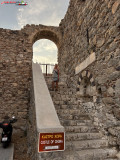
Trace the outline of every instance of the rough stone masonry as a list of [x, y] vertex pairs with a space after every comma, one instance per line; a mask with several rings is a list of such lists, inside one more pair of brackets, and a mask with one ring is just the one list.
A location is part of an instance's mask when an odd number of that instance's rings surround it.
[[[67, 83], [67, 87], [71, 88], [72, 94], [75, 95], [74, 101], [83, 106], [84, 110], [94, 119], [94, 125], [98, 126], [99, 129], [104, 131], [109, 137], [110, 144], [115, 143], [119, 148], [120, 144], [120, 0], [70, 0], [68, 11], [58, 27], [45, 26], [41, 25], [27, 25], [20, 30], [0, 29], [0, 78], [0, 121], [3, 116], [7, 114], [10, 116], [14, 114], [20, 120], [15, 128], [22, 132], [26, 132], [27, 126], [28, 113], [30, 102], [30, 88], [32, 76], [32, 69], [31, 71], [33, 52], [32, 45], [38, 40], [44, 38], [51, 40], [58, 46], [58, 61], [60, 69], [60, 76], [65, 78], [64, 83]], [[95, 61], [87, 64], [86, 63], [89, 56], [94, 53], [95, 55]], [[84, 69], [80, 72], [76, 74], [75, 69], [82, 63]]]
[[[109, 0], [105, 0], [98, 1], [92, 0], [86, 1], [88, 0], [71, 0], [68, 10], [64, 18], [61, 22], [60, 27], [62, 31], [62, 35], [63, 37], [60, 50], [58, 57], [60, 68], [60, 72], [67, 77], [66, 82], [69, 88], [72, 88], [74, 95], [77, 95], [77, 99], [75, 99], [90, 115], [93, 119], [95, 125], [106, 132], [110, 140], [110, 144], [120, 145], [120, 96], [120, 1]], [[76, 74], [75, 69], [78, 67], [80, 71], [80, 67], [85, 69]], [[95, 58], [90, 60], [90, 57], [94, 52]], [[92, 62], [90, 65], [90, 61]]]

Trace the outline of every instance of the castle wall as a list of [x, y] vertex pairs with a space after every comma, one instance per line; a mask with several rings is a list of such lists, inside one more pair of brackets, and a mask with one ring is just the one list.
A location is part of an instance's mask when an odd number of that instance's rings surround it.
[[45, 38], [48, 39], [52, 40], [57, 46], [59, 48], [61, 40], [61, 33], [58, 27], [45, 26], [41, 25], [26, 25], [23, 29], [14, 31], [13, 30], [5, 29], [0, 28], [0, 83], [0, 104], [1, 102], [0, 109], [0, 121], [3, 120], [4, 116], [6, 115], [10, 116], [15, 115], [19, 121], [15, 124], [14, 128], [19, 129], [19, 133], [21, 130], [21, 134], [23, 134], [26, 132], [27, 128], [28, 112], [30, 104], [30, 92], [31, 92], [30, 88], [32, 76], [32, 67], [33, 49], [33, 45], [37, 40]]
[[0, 109], [0, 120], [3, 120], [4, 115], [8, 115], [10, 116], [15, 115], [18, 119], [18, 121], [16, 125], [16, 128], [21, 130], [24, 131], [26, 130], [26, 122], [28, 109], [29, 103], [30, 84], [31, 78], [31, 64], [32, 54], [26, 49], [28, 45], [27, 42], [27, 34], [23, 33], [19, 31], [15, 31], [3, 29], [0, 29], [0, 80], [0, 104], [1, 102]]
[[[60, 50], [58, 58], [60, 67], [60, 71], [63, 76], [66, 75], [67, 77], [66, 83], [68, 84], [68, 87], [72, 88], [73, 94], [78, 97], [76, 100], [81, 106], [85, 107], [86, 111], [90, 113], [94, 119], [94, 124], [100, 126], [98, 127], [103, 128], [111, 134], [115, 136], [119, 134], [120, 116], [120, 1], [108, 0], [102, 1], [91, 0], [87, 1], [77, 0], [71, 0], [69, 7], [64, 19], [61, 21], [60, 26], [63, 36], [62, 44]], [[84, 81], [85, 77], [89, 79], [92, 83], [87, 84], [87, 91], [91, 90], [91, 87], [95, 87], [95, 90], [91, 91], [91, 95], [87, 96], [88, 95], [81, 94], [85, 89], [82, 81]], [[89, 56], [93, 53], [95, 53], [95, 61], [86, 67], [87, 57], [89, 60]], [[80, 65], [85, 69], [77, 74], [75, 72], [76, 67]]]

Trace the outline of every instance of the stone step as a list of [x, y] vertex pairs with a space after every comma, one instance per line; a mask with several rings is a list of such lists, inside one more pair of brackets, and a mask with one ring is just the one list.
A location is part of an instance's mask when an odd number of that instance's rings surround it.
[[106, 158], [108, 159], [103, 159], [106, 160], [120, 160], [116, 158]]
[[[78, 109], [79, 109], [79, 107], [77, 103], [77, 102], [73, 100], [74, 101], [70, 101], [68, 100], [70, 99], [66, 98], [59, 100], [57, 100], [55, 96], [55, 99], [52, 95], [51, 98], [52, 96], [52, 100], [55, 106], [56, 105], [70, 105], [68, 106], [73, 105], [71, 106], [77, 105], [78, 107], [75, 108]], [[68, 108], [69, 108], [70, 107], [68, 107]]]
[[109, 149], [105, 148], [106, 149], [102, 148], [104, 149], [95, 149], [83, 150], [75, 152], [79, 155], [79, 158], [80, 156], [79, 160], [105, 160], [107, 158], [111, 158], [109, 159], [107, 160], [113, 160], [111, 159], [113, 157], [114, 158], [117, 152], [113, 147], [113, 149]]
[[95, 149], [99, 148], [108, 147], [108, 141], [104, 139], [100, 139], [102, 140], [88, 140], [74, 141], [70, 141], [72, 142], [68, 141], [66, 143], [66, 150], [74, 150], [78, 151], [82, 149]]
[[92, 126], [92, 120], [60, 120], [61, 124], [61, 125], [66, 126], [86, 126], [87, 125], [88, 126]]
[[58, 89], [58, 91], [54, 91], [56, 90], [52, 91], [52, 89], [50, 87], [49, 90], [50, 94], [55, 96], [56, 95], [60, 95], [58, 94], [63, 95], [65, 96], [70, 94], [68, 93], [66, 93], [67, 88], [65, 89], [63, 90], [65, 91]]
[[90, 120], [90, 119], [88, 116], [84, 115], [72, 115], [68, 114], [70, 115], [66, 114], [68, 115], [62, 114], [57, 113], [60, 119], [67, 120]]
[[[66, 87], [59, 87], [57, 92], [62, 92], [63, 94], [66, 90], [67, 92], [68, 87], [67, 89], [67, 85]], [[52, 91], [52, 89], [50, 85], [49, 84], [50, 88], [49, 86], [50, 92], [54, 93], [52, 92], [56, 92], [54, 91]]]
[[68, 105], [62, 104], [64, 105], [60, 105], [60, 109], [65, 109], [63, 110], [67, 109], [71, 110], [70, 109], [78, 110], [76, 109], [80, 110], [79, 106], [77, 105]]
[[71, 115], [84, 117], [88, 118], [90, 116], [87, 114], [81, 113], [81, 110], [79, 109], [58, 109], [57, 112], [58, 114], [65, 115]]
[[[60, 109], [67, 110], [65, 109], [69, 110], [72, 109], [73, 110], [77, 110], [81, 111], [81, 107], [80, 109], [79, 105], [74, 105], [64, 104], [64, 102], [61, 103], [60, 101], [61, 104], [54, 104], [54, 105], [57, 111], [58, 110], [62, 110]], [[81, 112], [81, 114], [87, 114], [85, 112]], [[83, 110], [83, 109], [82, 108], [82, 110]]]
[[100, 133], [66, 133], [66, 136], [65, 137], [66, 141], [71, 141], [84, 140], [89, 140], [96, 139], [100, 139], [104, 136]]
[[88, 133], [93, 132], [91, 133], [98, 132], [98, 129], [93, 126], [89, 127], [91, 126], [66, 126], [65, 129], [66, 132], [69, 132], [73, 133], [71, 132], [78, 133], [82, 133], [87, 132]]
[[64, 104], [68, 104], [68, 99], [66, 98], [62, 99], [54, 97], [52, 97], [52, 99], [54, 103], [54, 105], [59, 105], [57, 104], [61, 105]]
[[68, 109], [68, 105], [66, 105], [56, 104], [55, 106], [56, 110], [63, 109]]

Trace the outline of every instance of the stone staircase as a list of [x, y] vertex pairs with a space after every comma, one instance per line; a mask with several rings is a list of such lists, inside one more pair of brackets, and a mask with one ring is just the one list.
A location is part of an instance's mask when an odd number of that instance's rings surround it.
[[[98, 131], [98, 129], [94, 126], [92, 121], [87, 114], [81, 112], [78, 105], [75, 102], [74, 96], [71, 92], [70, 90], [69, 93], [66, 87], [66, 86], [61, 85], [63, 86], [59, 86], [59, 90], [57, 91], [50, 91], [51, 96], [53, 100], [58, 116], [61, 123], [65, 128], [66, 135], [65, 138], [66, 139], [65, 146], [65, 151], [63, 157], [61, 153], [61, 159], [74, 160], [117, 160], [116, 156], [117, 152], [116, 148], [113, 145], [110, 149], [107, 138], [102, 133]], [[48, 88], [52, 87], [48, 83]]]

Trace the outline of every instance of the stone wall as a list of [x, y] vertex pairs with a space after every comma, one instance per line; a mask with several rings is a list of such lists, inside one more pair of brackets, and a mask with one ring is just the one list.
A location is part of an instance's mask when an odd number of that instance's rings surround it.
[[[28, 152], [31, 158], [36, 158], [35, 156], [36, 150], [35, 137], [37, 136], [35, 131], [36, 127], [34, 124], [35, 124], [35, 119], [33, 99], [31, 99], [35, 97], [29, 95], [34, 91], [29, 87], [31, 86], [32, 72], [32, 65], [33, 49], [32, 47], [35, 42], [40, 39], [45, 38], [53, 41], [57, 46], [59, 48], [61, 41], [61, 33], [59, 27], [55, 27], [39, 25], [26, 25], [23, 29], [14, 31], [13, 30], [5, 29], [0, 28], [0, 85], [1, 86], [0, 91], [0, 121], [2, 121], [3, 120], [5, 115], [6, 115], [10, 116], [15, 115], [18, 120], [14, 125], [14, 131], [13, 133], [16, 138], [15, 140], [17, 139], [17, 134], [19, 136], [18, 139], [20, 139], [22, 135], [22, 137], [26, 137], [27, 134], [28, 138]], [[15, 147], [15, 154], [18, 151]], [[14, 141], [15, 145], [16, 141]], [[33, 132], [34, 136], [32, 134]], [[33, 131], [32, 129], [33, 126]]]
[[[67, 81], [68, 87], [72, 88], [72, 91], [75, 96], [77, 93], [77, 100], [82, 107], [94, 118], [94, 124], [102, 129], [104, 128], [107, 133], [111, 134], [119, 138], [120, 114], [120, 13], [120, 1], [108, 0], [102, 1], [88, 0], [71, 0], [69, 7], [64, 19], [61, 21], [60, 26], [63, 36], [62, 44], [60, 50], [58, 59], [59, 63], [60, 69], [61, 74], [67, 76]], [[94, 52], [95, 54], [96, 60], [92, 63], [90, 65], [82, 62], [87, 62], [88, 57]], [[80, 65], [85, 66], [84, 70], [76, 74], [75, 73], [75, 69]], [[91, 89], [94, 85], [95, 90], [91, 91]], [[85, 90], [86, 94], [82, 94]], [[113, 138], [117, 139], [116, 137]]]
[[35, 105], [34, 89], [33, 88], [33, 79], [31, 85], [30, 97], [30, 101], [29, 114], [28, 112], [29, 116], [27, 123], [27, 136], [28, 150], [28, 154], [30, 158], [30, 160], [35, 160], [37, 159], [37, 155], [38, 145], [37, 147], [38, 142], [36, 141], [38, 141], [37, 132], [36, 120]]
[[32, 75], [32, 63], [33, 51], [32, 47], [35, 42], [39, 39], [45, 38], [48, 39], [52, 40], [58, 47], [59, 49], [61, 36], [60, 31], [58, 27], [52, 27], [40, 25], [26, 25], [23, 29], [14, 31], [13, 30], [5, 29], [0, 28], [0, 78], [1, 76], [0, 83], [0, 100], [1, 104], [0, 109], [0, 120], [3, 120], [4, 115], [9, 115], [11, 118], [11, 115], [15, 115], [17, 117], [18, 121], [16, 124], [15, 128], [22, 132], [26, 132], [26, 128], [28, 115], [28, 111], [30, 103], [30, 87]]
[[29, 104], [30, 97], [29, 95], [30, 91], [31, 71], [31, 64], [32, 54], [26, 49], [28, 45], [27, 42], [27, 34], [23, 33], [19, 31], [15, 31], [3, 29], [0, 29], [0, 80], [0, 87], [1, 85], [0, 92], [0, 104], [1, 102], [0, 109], [0, 120], [3, 120], [4, 115], [9, 115], [11, 118], [11, 115], [15, 115], [17, 117], [18, 121], [16, 124], [16, 128], [21, 130], [23, 133], [26, 129], [26, 122]]

